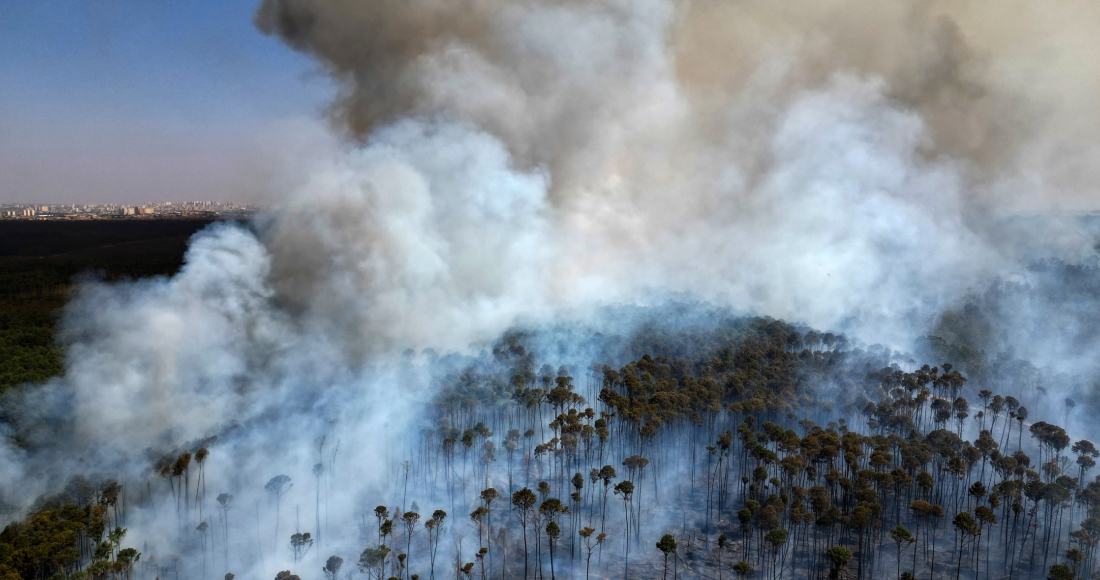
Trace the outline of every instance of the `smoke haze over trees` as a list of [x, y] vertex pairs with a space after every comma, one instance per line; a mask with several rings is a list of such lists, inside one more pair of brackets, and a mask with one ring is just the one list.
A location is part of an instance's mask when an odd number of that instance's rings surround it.
[[12, 545], [38, 527], [77, 551], [46, 564], [27, 556], [0, 571], [36, 577], [76, 571], [144, 577], [405, 577], [734, 577], [868, 577], [891, 574], [1037, 577], [1092, 574], [1097, 533], [1092, 415], [1097, 410], [1097, 233], [1093, 219], [1062, 211], [1094, 208], [1100, 113], [1095, 107], [1097, 8], [1086, 1], [1047, 6], [985, 2], [634, 2], [264, 0], [255, 13], [257, 27], [311, 57], [342, 87], [328, 111], [334, 134], [287, 168], [280, 209], [246, 225], [216, 224], [192, 237], [183, 267], [174, 276], [81, 284], [62, 316], [65, 375], [4, 393], [6, 443], [0, 449], [0, 497], [15, 523], [0, 540]]

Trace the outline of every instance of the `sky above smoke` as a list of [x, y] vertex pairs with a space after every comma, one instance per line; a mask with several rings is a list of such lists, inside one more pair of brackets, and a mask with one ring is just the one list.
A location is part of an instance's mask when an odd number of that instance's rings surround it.
[[[257, 491], [269, 457], [285, 457], [285, 469], [308, 479], [313, 437], [338, 430], [365, 487], [378, 476], [365, 467], [381, 459], [378, 442], [402, 429], [424, 397], [422, 376], [396, 363], [404, 349], [462, 350], [491, 339], [515, 323], [578, 318], [604, 305], [649, 304], [685, 297], [847, 333], [855, 341], [908, 349], [942, 311], [994, 276], [1012, 275], [1037, 255], [1082, 260], [1093, 254], [1092, 239], [1059, 210], [1093, 209], [1100, 165], [1096, 26], [1100, 12], [1095, 3], [798, 1], [768, 2], [405, 0], [264, 0], [254, 15], [257, 28], [311, 58], [338, 89], [324, 129], [313, 123], [286, 126], [264, 152], [265, 199], [282, 206], [250, 227], [216, 226], [193, 240], [183, 271], [171, 279], [85, 287], [66, 311], [69, 374], [37, 395], [74, 419], [70, 453], [91, 450], [124, 463], [127, 451], [197, 439], [236, 421], [247, 428], [233, 439], [231, 455], [248, 458], [248, 467], [213, 479]], [[1045, 213], [1043, 219], [1005, 221], [1020, 212]]]
[[262, 199], [268, 164], [278, 160], [267, 144], [280, 140], [318, 112], [333, 91], [327, 80], [312, 73], [309, 60], [256, 31], [251, 22], [253, 0], [198, 0], [186, 3], [150, 3], [137, 0], [61, 0], [47, 4], [2, 0], [0, 4], [0, 190], [0, 203], [134, 203], [171, 200], [214, 200], [247, 201]]

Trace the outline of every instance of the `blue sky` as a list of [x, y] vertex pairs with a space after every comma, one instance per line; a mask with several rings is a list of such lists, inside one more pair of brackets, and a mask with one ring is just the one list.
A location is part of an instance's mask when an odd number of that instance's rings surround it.
[[318, 117], [334, 89], [309, 60], [257, 31], [251, 23], [256, 0], [198, 0], [179, 2], [151, 0], [0, 0], [0, 202], [132, 202], [174, 199], [232, 199], [254, 195], [242, 186], [254, 164], [258, 142], [275, 126], [288, 120]]

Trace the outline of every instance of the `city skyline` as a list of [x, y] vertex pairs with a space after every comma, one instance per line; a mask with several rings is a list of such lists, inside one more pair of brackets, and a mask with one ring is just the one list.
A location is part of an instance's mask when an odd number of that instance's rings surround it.
[[256, 204], [225, 201], [208, 201], [167, 201], [132, 204], [78, 204], [74, 203], [36, 204], [0, 204], [0, 220], [9, 220], [13, 219], [32, 220], [113, 219], [122, 218], [246, 218], [257, 212], [276, 208], [272, 206], [263, 206]]

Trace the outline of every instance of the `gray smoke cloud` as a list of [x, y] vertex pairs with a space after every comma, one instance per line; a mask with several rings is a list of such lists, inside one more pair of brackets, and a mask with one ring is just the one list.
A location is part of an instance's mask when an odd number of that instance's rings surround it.
[[[269, 0], [262, 3], [256, 19], [260, 29], [317, 58], [344, 89], [330, 111], [340, 126], [356, 136], [368, 135], [374, 127], [411, 115], [441, 116], [471, 120], [501, 138], [521, 163], [554, 169], [555, 191], [586, 187], [627, 149], [636, 160], [655, 147], [666, 164], [692, 158], [721, 144], [739, 143], [737, 164], [767, 163], [765, 145], [786, 104], [806, 91], [827, 88], [839, 70], [883, 80], [885, 96], [924, 119], [930, 137], [921, 150], [930, 156], [947, 155], [1024, 182], [1011, 194], [1033, 196], [1036, 184], [1058, 185], [1060, 202], [1091, 208], [1090, 163], [1097, 153], [1094, 136], [1100, 119], [1091, 103], [1098, 77], [1095, 61], [1098, 47], [1090, 31], [1097, 18], [1095, 5], [1078, 1], [1040, 7], [1018, 2], [1010, 7], [986, 0], [947, 2], [913, 0], [878, 6], [861, 0], [818, 2], [570, 2], [435, 1], [383, 2]], [[1003, 206], [1007, 192], [997, 191], [997, 205]], [[612, 168], [625, 174], [623, 162]]]
[[[854, 1], [829, 3], [613, 2], [328, 2], [273, 0], [262, 3], [255, 19], [260, 29], [317, 58], [343, 89], [329, 112], [339, 129], [370, 144], [379, 142], [378, 128], [400, 121], [475, 130], [498, 141], [516, 175], [542, 175], [546, 183], [539, 216], [551, 238], [538, 241], [546, 254], [522, 260], [524, 265], [550, 260], [518, 275], [533, 272], [536, 302], [554, 306], [647, 299], [657, 291], [685, 292], [827, 327], [841, 326], [869, 340], [904, 344], [918, 320], [986, 277], [1030, 256], [1036, 245], [1014, 242], [1040, 230], [1005, 230], [1002, 219], [1018, 211], [1080, 207], [1090, 202], [1093, 111], [1078, 108], [1098, 75], [1083, 61], [1057, 93], [1026, 79], [1037, 71], [1033, 55], [1043, 46], [1055, 67], [1065, 67], [1096, 50], [1074, 17], [1093, 11], [1082, 3], [1049, 10], [1029, 7], [1007, 14], [988, 3], [906, 2], [877, 7]], [[1045, 249], [1079, 259], [1092, 253], [1090, 238], [1065, 219], [1044, 223]], [[314, 266], [276, 257], [276, 267], [309, 272], [304, 279], [317, 279]], [[434, 199], [439, 205], [461, 198], [436, 187]], [[452, 228], [443, 228], [460, 247], [467, 242]], [[324, 196], [312, 196], [317, 212], [326, 212]], [[417, 231], [411, 239], [429, 239], [437, 233]]]
[[[216, 434], [222, 465], [209, 471], [209, 488], [234, 490], [240, 517], [272, 524], [262, 485], [278, 471], [308, 489], [319, 434], [340, 442], [342, 477], [358, 485], [325, 493], [347, 527], [394, 481], [398, 463], [414, 452], [405, 439], [431, 395], [426, 371], [400, 356], [404, 349], [473, 352], [516, 323], [585, 318], [598, 307], [623, 303], [647, 305], [680, 295], [847, 333], [858, 341], [908, 349], [942, 311], [991, 278], [1013, 273], [1038, 254], [1081, 260], [1093, 255], [1092, 237], [1072, 219], [1004, 220], [1017, 212], [1082, 208], [1093, 201], [1100, 116], [1090, 100], [1097, 82], [1096, 7], [1083, 1], [1048, 5], [994, 2], [762, 2], [407, 0], [264, 0], [255, 15], [259, 29], [312, 56], [342, 87], [329, 113], [338, 135], [296, 161], [278, 210], [248, 227], [216, 226], [193, 239], [183, 271], [169, 279], [85, 286], [66, 310], [67, 375], [36, 392], [44, 417], [64, 417], [67, 438], [41, 432], [39, 459], [0, 448], [4, 477], [23, 481], [29, 497], [60, 475], [95, 467], [145, 481], [143, 448], [159, 453]], [[241, 533], [229, 564], [244, 577], [263, 577], [288, 566], [289, 553]], [[163, 555], [178, 545], [165, 507], [138, 511], [129, 527]]]

